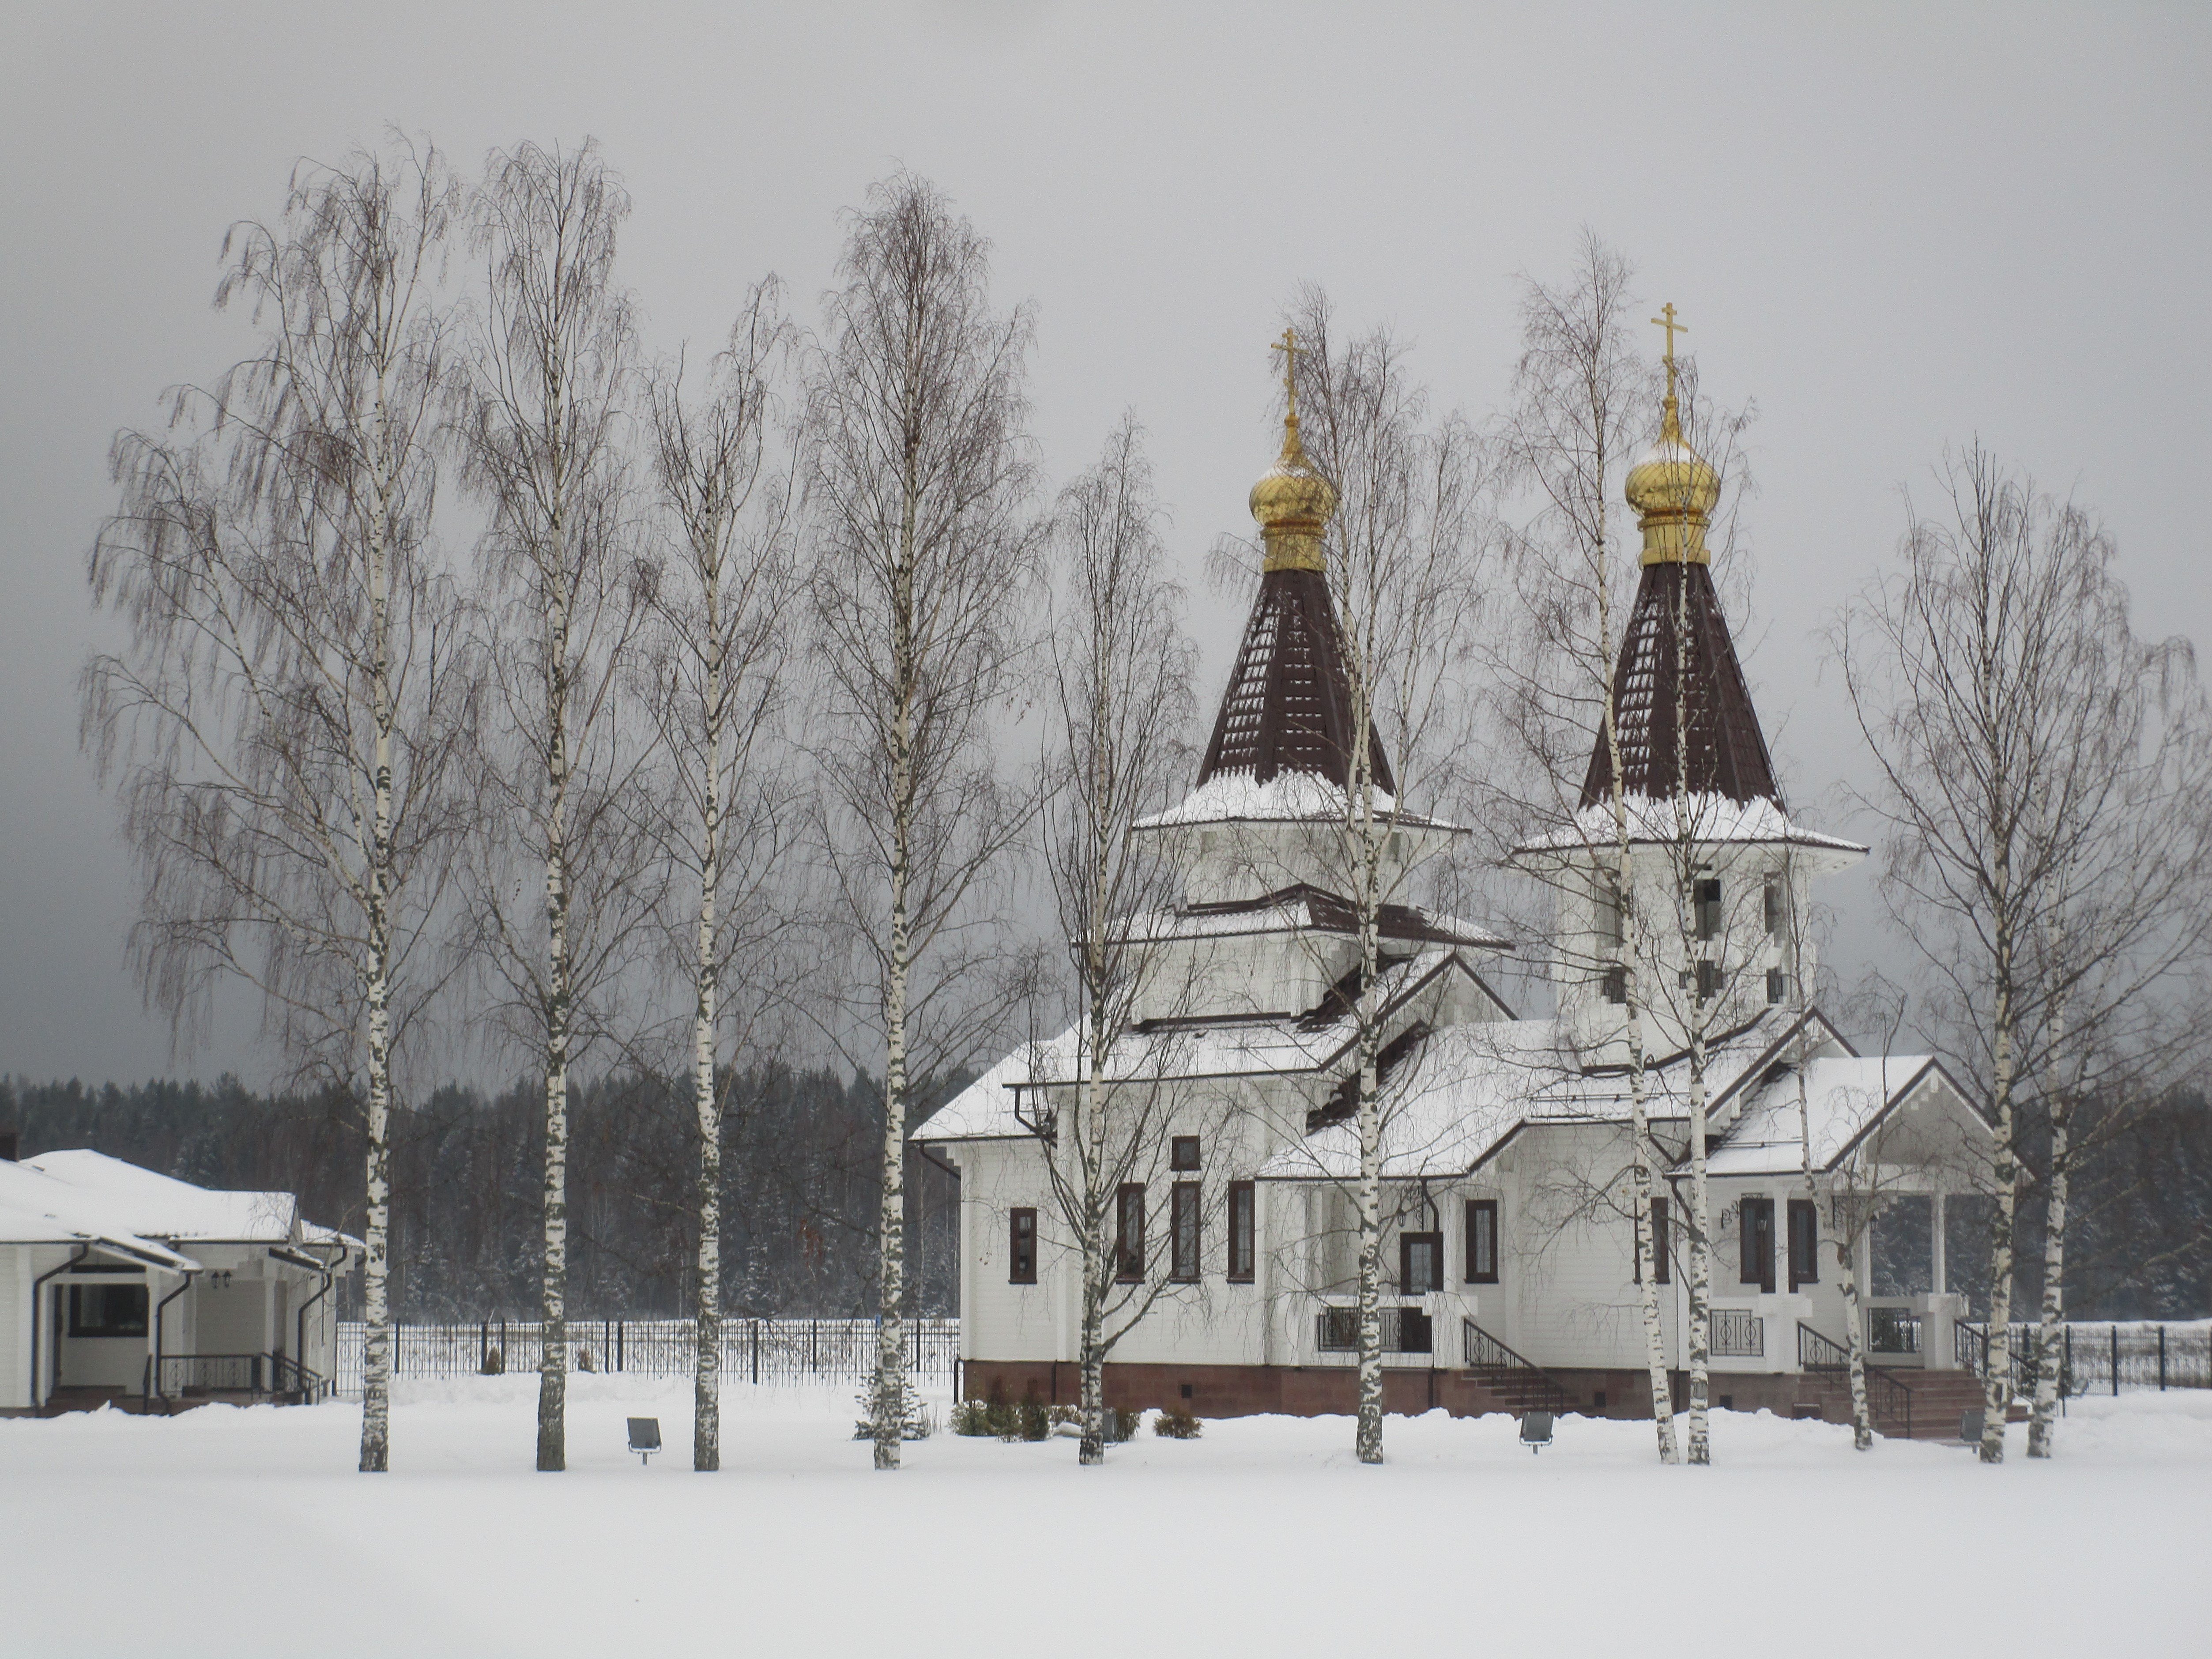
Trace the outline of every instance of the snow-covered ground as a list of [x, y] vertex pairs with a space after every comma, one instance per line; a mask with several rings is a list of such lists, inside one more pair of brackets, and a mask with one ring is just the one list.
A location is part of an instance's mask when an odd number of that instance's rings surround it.
[[[0, 1651], [11, 1656], [649, 1656], [678, 1650], [750, 1655], [2158, 1655], [2212, 1651], [2212, 1393], [2137, 1394], [2075, 1402], [2054, 1462], [2011, 1462], [1992, 1471], [1955, 1446], [1893, 1443], [1856, 1457], [1841, 1429], [1721, 1413], [1711, 1471], [1656, 1468], [1646, 1425], [1568, 1418], [1540, 1458], [1517, 1447], [1511, 1420], [1391, 1419], [1386, 1468], [1353, 1464], [1344, 1419], [1212, 1421], [1194, 1443], [1140, 1437], [1099, 1472], [1078, 1469], [1072, 1440], [1011, 1445], [945, 1435], [909, 1447], [903, 1473], [878, 1476], [851, 1433], [849, 1395], [732, 1388], [726, 1397], [723, 1474], [690, 1473], [686, 1385], [586, 1376], [572, 1379], [568, 1474], [532, 1473], [534, 1378], [415, 1384], [395, 1411], [392, 1475], [352, 1474], [358, 1407], [201, 1409], [164, 1420], [105, 1414], [0, 1423]], [[625, 1415], [659, 1415], [671, 1451], [646, 1468], [623, 1452]]]

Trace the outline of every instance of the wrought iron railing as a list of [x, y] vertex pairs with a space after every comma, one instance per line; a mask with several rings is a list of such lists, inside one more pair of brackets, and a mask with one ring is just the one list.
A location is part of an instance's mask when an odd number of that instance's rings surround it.
[[[1913, 1410], [1912, 1389], [1892, 1372], [1878, 1365], [1863, 1362], [1862, 1369], [1869, 1392], [1870, 1408], [1875, 1413], [1904, 1424], [1905, 1437], [1911, 1438]], [[1799, 1369], [1809, 1372], [1838, 1373], [1849, 1376], [1850, 1349], [1801, 1321], [1797, 1325]]]
[[1710, 1312], [1709, 1341], [1711, 1355], [1721, 1358], [1762, 1358], [1765, 1352], [1763, 1317], [1747, 1309], [1714, 1308]]
[[[1396, 1307], [1379, 1308], [1381, 1350], [1389, 1352], [1429, 1354], [1434, 1352], [1433, 1326], [1430, 1316], [1419, 1309]], [[1357, 1352], [1358, 1346], [1358, 1310], [1355, 1307], [1331, 1307], [1320, 1310], [1316, 1316], [1316, 1336], [1317, 1350], [1325, 1352]]]
[[1558, 1380], [1476, 1324], [1472, 1319], [1462, 1319], [1463, 1364], [1494, 1387], [1502, 1383], [1528, 1398], [1526, 1403], [1540, 1409], [1565, 1411], [1571, 1397]]
[[165, 1355], [160, 1359], [154, 1392], [167, 1398], [217, 1393], [241, 1393], [257, 1395], [270, 1393], [275, 1367], [270, 1355], [262, 1353], [234, 1354]]
[[328, 1397], [331, 1391], [330, 1381], [290, 1356], [280, 1353], [271, 1357], [272, 1391], [280, 1395], [296, 1395], [300, 1403], [315, 1404]]

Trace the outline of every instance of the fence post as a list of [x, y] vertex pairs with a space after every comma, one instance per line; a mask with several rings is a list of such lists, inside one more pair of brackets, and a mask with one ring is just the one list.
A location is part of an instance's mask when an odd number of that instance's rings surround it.
[[626, 1346], [626, 1322], [617, 1322], [616, 1328], [616, 1369], [619, 1373], [626, 1370], [625, 1351]]
[[810, 1318], [810, 1374], [819, 1375], [818, 1351], [819, 1318]]
[[760, 1320], [757, 1316], [751, 1322], [751, 1377], [753, 1384], [757, 1385], [760, 1380]]
[[2118, 1395], [2120, 1381], [2118, 1326], [2115, 1321], [2108, 1328], [2110, 1335], [2111, 1392], [2115, 1398]]
[[2158, 1328], [2159, 1348], [2159, 1389], [2162, 1393], [2166, 1389], [2166, 1329], [2162, 1322]]

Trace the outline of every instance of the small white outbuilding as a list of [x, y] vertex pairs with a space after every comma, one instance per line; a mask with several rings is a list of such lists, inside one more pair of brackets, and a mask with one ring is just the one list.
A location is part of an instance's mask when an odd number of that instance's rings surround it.
[[212, 1399], [313, 1401], [327, 1391], [336, 1352], [336, 1279], [359, 1261], [360, 1242], [306, 1221], [292, 1193], [210, 1190], [91, 1150], [52, 1151], [20, 1162], [0, 1158], [0, 1413], [21, 1414], [112, 1404], [155, 1412]]

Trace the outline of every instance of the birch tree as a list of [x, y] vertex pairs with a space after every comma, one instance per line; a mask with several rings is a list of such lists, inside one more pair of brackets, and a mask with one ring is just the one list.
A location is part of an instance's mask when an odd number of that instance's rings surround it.
[[1075, 1018], [1073, 1048], [1052, 1097], [1063, 1103], [1036, 1126], [1057, 1219], [1074, 1242], [1079, 1261], [1080, 1463], [1105, 1461], [1103, 1366], [1112, 1350], [1161, 1296], [1168, 1280], [1158, 1271], [1128, 1273], [1116, 1259], [1117, 1194], [1162, 1163], [1176, 1121], [1170, 1089], [1146, 1074], [1109, 1079], [1109, 1060], [1145, 1006], [1179, 1007], [1185, 1000], [1161, 928], [1176, 895], [1176, 871], [1132, 830], [1141, 817], [1168, 805], [1190, 769], [1189, 733], [1197, 712], [1194, 647], [1180, 626], [1181, 592], [1165, 577], [1158, 507], [1140, 426], [1126, 415], [1095, 465], [1061, 491], [1054, 518], [1058, 601], [1048, 641], [1048, 780], [1043, 821], [1045, 862], [1071, 968]]
[[[1358, 1218], [1357, 1456], [1366, 1464], [1382, 1461], [1383, 1404], [1382, 1364], [1382, 1146], [1387, 1114], [1378, 1064], [1387, 1010], [1380, 969], [1381, 922], [1384, 906], [1407, 902], [1413, 860], [1401, 860], [1409, 821], [1443, 835], [1401, 810], [1410, 787], [1434, 798], [1456, 793], [1452, 763], [1467, 732], [1468, 659], [1480, 611], [1478, 580], [1487, 462], [1474, 432], [1457, 413], [1431, 420], [1430, 390], [1412, 375], [1407, 347], [1383, 326], [1345, 340], [1333, 334], [1334, 309], [1323, 290], [1308, 287], [1291, 304], [1285, 341], [1291, 433], [1338, 495], [1322, 539], [1323, 569], [1340, 627], [1352, 739], [1334, 859], [1350, 900], [1357, 947], [1356, 1058], [1352, 1104], [1360, 1149], [1353, 1196]], [[1373, 732], [1396, 763], [1395, 776], [1379, 775]]]
[[1029, 798], [1000, 775], [989, 717], [1014, 682], [1038, 550], [1024, 377], [1032, 326], [1025, 307], [997, 313], [988, 298], [988, 245], [929, 181], [902, 173], [872, 187], [850, 227], [809, 376], [805, 414], [813, 505], [813, 605], [827, 697], [819, 748], [831, 883], [868, 971], [871, 1000], [860, 1021], [881, 1045], [884, 1078], [878, 1286], [882, 1328], [874, 1387], [875, 1467], [896, 1468], [903, 1413], [904, 1168], [906, 1131], [916, 1081], [969, 1054], [1006, 1012], [1000, 939], [974, 902], [1030, 816]]
[[[1833, 640], [1854, 711], [1879, 768], [1869, 803], [1887, 826], [1881, 883], [1893, 919], [1911, 942], [1931, 985], [1929, 1036], [1981, 1088], [1994, 1133], [1991, 1295], [1982, 1462], [2001, 1462], [2013, 1370], [2010, 1334], [2022, 1110], [2039, 1088], [2058, 1099], [2059, 1146], [2074, 1093], [2099, 1021], [2151, 1022], [2201, 946], [2204, 905], [2192, 887], [2203, 864], [2203, 715], [2187, 646], [2135, 638], [2109, 539], [2085, 510], [2055, 500], [1978, 447], [1947, 456], [1939, 471], [1940, 511], [1925, 518], [1911, 503], [1899, 573], [1874, 581], [1838, 618]], [[2065, 1186], [2052, 1190], [2058, 1213], [2045, 1330], [2060, 1329]]]
[[791, 966], [774, 956], [796, 927], [798, 787], [781, 733], [793, 649], [788, 613], [799, 595], [794, 541], [796, 472], [779, 443], [775, 379], [792, 341], [773, 278], [753, 288], [700, 399], [686, 398], [680, 363], [657, 374], [649, 392], [650, 459], [665, 549], [653, 587], [646, 694], [667, 763], [659, 827], [665, 857], [682, 876], [669, 890], [672, 939], [689, 971], [689, 1079], [697, 1153], [693, 1189], [697, 1245], [694, 1290], [694, 1470], [718, 1470], [722, 1296], [722, 1138], [729, 1095], [787, 985]]
[[203, 1033], [210, 996], [226, 979], [252, 986], [271, 1036], [305, 1079], [335, 1087], [362, 1105], [366, 1139], [362, 1472], [389, 1468], [391, 1126], [401, 1059], [422, 1041], [447, 978], [445, 899], [462, 811], [459, 759], [476, 695], [459, 598], [435, 547], [437, 398], [449, 337], [439, 288], [458, 193], [435, 149], [397, 142], [333, 167], [301, 164], [280, 220], [233, 228], [216, 304], [243, 307], [263, 331], [258, 351], [208, 388], [173, 392], [167, 434], [121, 433], [110, 455], [121, 505], [101, 528], [89, 562], [93, 599], [126, 624], [125, 647], [89, 659], [82, 680], [83, 738], [118, 789], [140, 892], [131, 948], [141, 988], [187, 1044]]
[[[1653, 1221], [1661, 1159], [1650, 1130], [1643, 915], [1638, 902], [1613, 676], [1626, 603], [1612, 533], [1616, 501], [1649, 400], [1650, 373], [1631, 343], [1632, 266], [1625, 257], [1585, 230], [1574, 272], [1556, 286], [1522, 278], [1521, 353], [1499, 440], [1509, 480], [1533, 492], [1534, 514], [1510, 540], [1509, 568], [1524, 627], [1510, 630], [1493, 661], [1504, 748], [1520, 763], [1504, 775], [1528, 779], [1525, 799], [1501, 816], [1522, 835], [1564, 830], [1581, 848], [1598, 888], [1569, 896], [1609, 923], [1593, 931], [1585, 947], [1563, 928], [1543, 930], [1552, 945], [1586, 957], [1560, 964], [1568, 973], [1619, 977], [1631, 1104], [1631, 1210], [1637, 1290], [1659, 1455], [1667, 1464], [1677, 1461], [1668, 1357], [1661, 1312]], [[1576, 792], [1593, 729], [1610, 757], [1605, 812], [1595, 820], [1578, 812]]]
[[[538, 1058], [544, 1085], [542, 1310], [544, 1333], [538, 1419], [537, 1468], [565, 1468], [568, 1109], [571, 1070], [603, 1026], [603, 999], [627, 963], [653, 903], [643, 880], [650, 850], [629, 795], [643, 748], [619, 716], [620, 672], [643, 617], [646, 586], [623, 544], [624, 471], [620, 429], [635, 349], [629, 301], [614, 280], [617, 233], [629, 203], [592, 143], [569, 152], [525, 144], [491, 156], [471, 210], [473, 241], [485, 270], [481, 316], [456, 389], [467, 472], [489, 520], [481, 543], [497, 726], [477, 760], [485, 804], [471, 904], [481, 954], [514, 1038]], [[526, 898], [530, 872], [539, 877], [539, 899]]]

